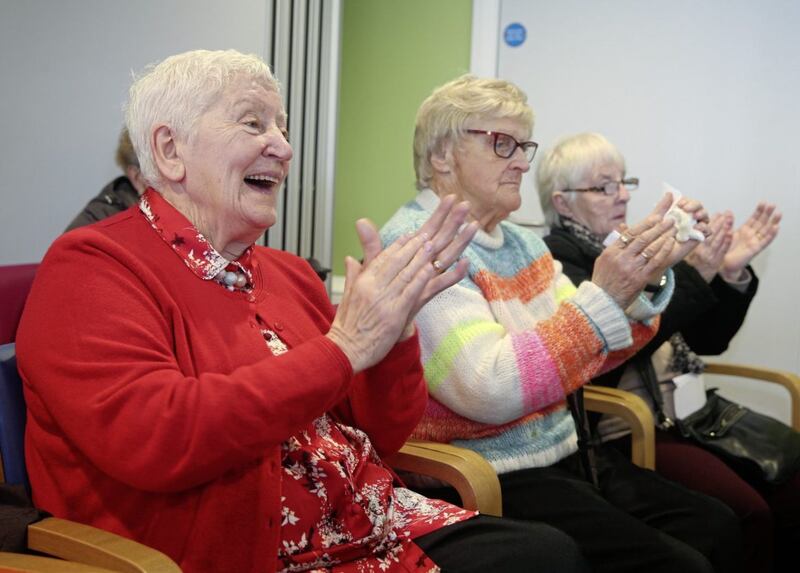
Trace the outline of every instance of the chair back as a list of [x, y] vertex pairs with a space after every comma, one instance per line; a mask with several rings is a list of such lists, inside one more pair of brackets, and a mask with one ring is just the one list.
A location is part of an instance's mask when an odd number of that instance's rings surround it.
[[26, 409], [23, 397], [21, 380], [17, 370], [16, 362], [15, 343], [17, 327], [37, 269], [39, 264], [0, 266], [0, 483], [22, 484], [28, 487], [24, 456], [24, 435], [26, 416]]
[[4, 482], [13, 485], [23, 485], [29, 489], [24, 456], [24, 438], [26, 419], [26, 408], [23, 395], [22, 384], [16, 365], [15, 343], [0, 345], [0, 483]]
[[0, 266], [0, 344], [14, 342], [19, 321], [38, 266], [38, 264]]

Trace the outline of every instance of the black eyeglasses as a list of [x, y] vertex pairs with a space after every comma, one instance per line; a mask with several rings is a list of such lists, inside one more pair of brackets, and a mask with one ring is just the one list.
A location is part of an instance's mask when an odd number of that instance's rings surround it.
[[586, 192], [603, 193], [608, 196], [615, 196], [619, 191], [620, 186], [622, 186], [628, 191], [633, 191], [637, 189], [639, 185], [639, 179], [634, 177], [635, 178], [627, 178], [616, 181], [610, 181], [602, 185], [588, 188], [572, 189], [565, 189], [561, 192]]
[[531, 141], [518, 142], [513, 136], [502, 132], [473, 129], [466, 129], [467, 133], [474, 134], [484, 134], [493, 137], [493, 145], [494, 153], [499, 157], [506, 159], [510, 158], [518, 148], [522, 148], [524, 155], [529, 163], [532, 161], [538, 148], [538, 143]]

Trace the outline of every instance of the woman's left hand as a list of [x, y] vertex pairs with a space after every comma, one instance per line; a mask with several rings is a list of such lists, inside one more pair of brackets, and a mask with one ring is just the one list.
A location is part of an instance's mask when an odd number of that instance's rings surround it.
[[694, 268], [703, 278], [706, 282], [710, 283], [719, 271], [723, 260], [731, 245], [733, 234], [732, 236], [733, 214], [727, 211], [723, 213], [718, 213], [712, 216], [709, 223], [710, 235], [691, 252], [686, 256], [685, 261]]
[[771, 243], [778, 234], [780, 221], [782, 216], [774, 204], [761, 202], [747, 221], [734, 232], [732, 244], [723, 260], [720, 273], [724, 279], [730, 282], [735, 282], [741, 279], [742, 273], [751, 260]]

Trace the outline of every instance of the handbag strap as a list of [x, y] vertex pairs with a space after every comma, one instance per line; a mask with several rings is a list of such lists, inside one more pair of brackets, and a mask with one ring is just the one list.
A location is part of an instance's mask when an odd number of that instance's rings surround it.
[[590, 434], [584, 402], [584, 389], [581, 387], [567, 397], [567, 402], [576, 426], [577, 442], [581, 462], [587, 479], [595, 488], [599, 489], [599, 482], [597, 473], [596, 460], [594, 454], [593, 445], [589, 438]]
[[635, 358], [634, 363], [640, 378], [653, 403], [653, 407], [656, 415], [656, 426], [662, 430], [669, 430], [675, 426], [675, 421], [666, 415], [663, 409], [663, 397], [653, 364], [650, 356], [639, 355]]

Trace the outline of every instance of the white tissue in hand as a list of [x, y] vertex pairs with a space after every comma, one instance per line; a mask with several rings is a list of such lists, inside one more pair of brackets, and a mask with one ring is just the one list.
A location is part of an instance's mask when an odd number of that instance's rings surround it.
[[669, 218], [673, 219], [677, 230], [676, 239], [679, 242], [685, 242], [692, 239], [702, 242], [705, 238], [704, 234], [693, 227], [698, 223], [692, 216], [676, 205], [682, 195], [678, 190], [666, 183], [663, 183], [664, 192], [670, 192], [673, 196], [673, 203], [669, 211], [665, 214], [664, 219]]
[[608, 247], [615, 241], [619, 239], [621, 235], [617, 230], [612, 230], [606, 237], [602, 243], [604, 247]]
[[677, 230], [676, 239], [679, 242], [685, 242], [692, 238], [693, 226], [697, 223], [688, 213], [677, 207], [673, 207], [665, 216], [666, 219], [668, 217], [673, 219]]

